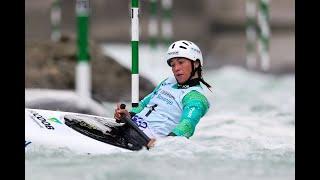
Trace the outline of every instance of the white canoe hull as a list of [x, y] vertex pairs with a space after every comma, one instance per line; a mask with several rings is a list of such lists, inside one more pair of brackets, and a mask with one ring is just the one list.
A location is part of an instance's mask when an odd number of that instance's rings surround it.
[[[31, 151], [37, 148], [42, 146], [48, 148], [65, 148], [74, 152], [78, 153], [101, 154], [106, 154], [114, 152], [128, 152], [129, 150], [117, 147], [94, 139], [80, 133], [74, 130], [65, 124], [64, 116], [72, 114], [81, 115], [81, 114], [66, 112], [55, 111], [35, 109], [29, 109], [25, 108], [25, 152]], [[85, 115], [86, 116], [96, 117], [103, 118], [106, 120], [115, 122], [113, 118], [106, 118], [97, 116]]]

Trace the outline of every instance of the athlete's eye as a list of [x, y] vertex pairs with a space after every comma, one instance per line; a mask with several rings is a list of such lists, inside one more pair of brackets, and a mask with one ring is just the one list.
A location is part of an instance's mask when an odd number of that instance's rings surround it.
[[185, 63], [185, 60], [183, 59], [179, 59], [178, 62], [179, 65], [181, 65]]

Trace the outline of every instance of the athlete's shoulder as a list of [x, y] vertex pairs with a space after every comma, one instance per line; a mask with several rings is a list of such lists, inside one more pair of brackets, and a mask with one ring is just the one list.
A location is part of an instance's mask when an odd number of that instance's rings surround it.
[[169, 78], [166, 78], [159, 83], [157, 85], [153, 92], [154, 92], [154, 93], [160, 89], [160, 87], [161, 87], [168, 84], [169, 82], [170, 84], [170, 82]]
[[163, 86], [169, 84], [176, 84], [177, 82], [175, 78], [173, 77], [168, 77], [166, 78], [159, 83], [160, 86]]
[[192, 90], [186, 94], [183, 98], [183, 104], [185, 105], [190, 103], [194, 104], [198, 104], [199, 103], [207, 108], [211, 107], [210, 106], [210, 104], [207, 98], [203, 93], [196, 90]]

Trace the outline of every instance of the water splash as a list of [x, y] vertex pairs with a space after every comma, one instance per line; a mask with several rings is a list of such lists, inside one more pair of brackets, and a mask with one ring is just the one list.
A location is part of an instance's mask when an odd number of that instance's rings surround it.
[[[34, 152], [26, 155], [26, 179], [40, 179], [45, 180], [62, 179], [119, 179], [182, 179], [186, 180], [201, 179], [217, 179], [221, 180], [228, 179], [246, 180], [251, 179], [295, 179], [295, 75], [277, 76], [252, 72], [236, 67], [226, 67], [218, 70], [205, 71], [205, 80], [213, 85], [213, 93], [206, 91], [207, 95], [211, 104], [211, 108], [206, 115], [200, 121], [193, 136], [189, 139], [178, 137], [170, 137], [156, 142], [156, 147], [150, 150], [143, 150], [139, 152], [115, 153], [100, 155], [79, 155], [67, 150], [46, 151]], [[115, 107], [114, 103], [105, 102], [106, 108]], [[113, 114], [113, 109], [108, 112]]]

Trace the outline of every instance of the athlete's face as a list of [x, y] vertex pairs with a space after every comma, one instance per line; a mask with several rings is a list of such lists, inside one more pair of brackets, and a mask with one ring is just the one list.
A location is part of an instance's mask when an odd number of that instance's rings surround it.
[[173, 73], [175, 77], [179, 84], [182, 84], [187, 81], [190, 76], [192, 71], [192, 67], [191, 63], [192, 63], [191, 61], [185, 58], [173, 58], [172, 60], [171, 58], [170, 64]]

